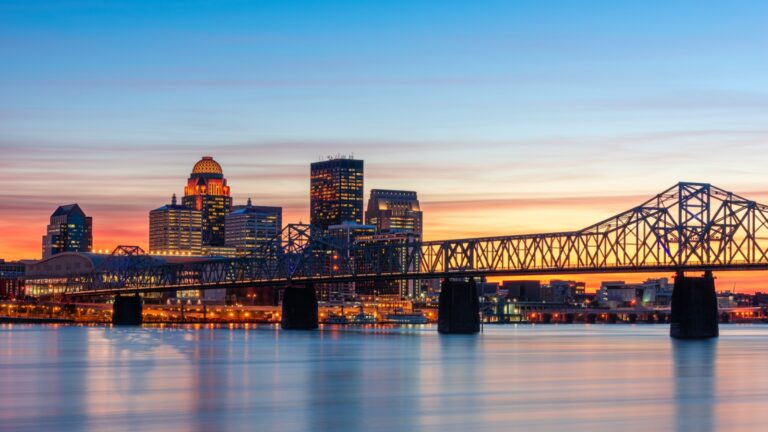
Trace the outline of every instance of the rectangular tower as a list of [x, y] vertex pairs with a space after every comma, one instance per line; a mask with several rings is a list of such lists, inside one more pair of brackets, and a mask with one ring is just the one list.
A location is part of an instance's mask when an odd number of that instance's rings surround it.
[[375, 225], [379, 233], [387, 233], [408, 232], [422, 234], [422, 214], [416, 192], [412, 191], [390, 190], [373, 189], [369, 198], [366, 216], [366, 224]]
[[363, 161], [350, 158], [336, 158], [311, 164], [310, 201], [310, 222], [313, 227], [324, 232], [332, 225], [339, 225], [346, 221], [362, 224], [363, 220], [364, 168]]
[[236, 248], [240, 251], [252, 251], [274, 239], [282, 231], [282, 207], [254, 206], [249, 198], [247, 205], [235, 209], [225, 217], [225, 246]]
[[149, 237], [150, 253], [185, 253], [195, 255], [201, 254], [202, 238], [202, 212], [193, 208], [178, 205], [175, 194], [170, 204], [151, 211], [149, 215], [150, 239]]

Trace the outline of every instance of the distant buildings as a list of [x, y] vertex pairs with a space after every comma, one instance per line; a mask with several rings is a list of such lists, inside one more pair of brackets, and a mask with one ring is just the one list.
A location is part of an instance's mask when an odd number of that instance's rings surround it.
[[423, 230], [422, 223], [422, 213], [416, 192], [409, 191], [372, 189], [370, 196], [365, 217], [366, 224], [374, 225], [379, 233], [409, 232], [421, 234]]
[[310, 224], [324, 233], [332, 225], [338, 225], [346, 221], [363, 223], [364, 177], [364, 166], [363, 161], [350, 158], [337, 158], [311, 164], [310, 193]]
[[221, 166], [210, 156], [205, 156], [196, 163], [189, 178], [182, 201], [183, 205], [201, 212], [202, 222], [202, 246], [225, 246], [225, 218], [232, 205], [232, 199], [230, 195], [230, 189], [224, 176]]
[[628, 284], [622, 281], [610, 281], [602, 282], [600, 289], [596, 292], [596, 300], [600, 306], [612, 308], [642, 306], [646, 307], [655, 306], [670, 306], [673, 288], [665, 277], [660, 279], [651, 279], [639, 284]]
[[21, 297], [24, 295], [24, 286], [25, 264], [21, 262], [7, 262], [0, 258], [0, 299], [13, 299]]
[[93, 246], [92, 218], [87, 216], [77, 203], [58, 207], [55, 212], [51, 215], [49, 224], [42, 241], [43, 255], [44, 259], [63, 252], [90, 252]]
[[[416, 272], [420, 263], [420, 248], [416, 243], [420, 242], [420, 234], [409, 232], [396, 232], [398, 233], [379, 234], [356, 237], [355, 246], [377, 246], [381, 247], [381, 254], [380, 263], [385, 271], [395, 272]], [[420, 296], [420, 280], [377, 280], [371, 283], [357, 283], [355, 293], [365, 295], [397, 295], [401, 298], [414, 298]], [[372, 269], [357, 269], [361, 272], [372, 271]]]
[[512, 281], [503, 281], [500, 290], [500, 295], [506, 295], [507, 298], [517, 301], [528, 302], [538, 302], [542, 300], [541, 285], [540, 281], [536, 280], [514, 280]]
[[244, 251], [252, 250], [270, 241], [282, 231], [282, 207], [253, 206], [250, 197], [245, 206], [236, 207], [232, 212], [226, 215], [225, 222], [225, 246]]
[[177, 204], [176, 196], [174, 193], [171, 203], [149, 212], [149, 248], [152, 253], [187, 253], [193, 255], [201, 255], [202, 241], [202, 212], [196, 209]]
[[363, 224], [351, 221], [345, 221], [342, 223], [329, 226], [327, 230], [328, 236], [337, 240], [347, 247], [352, 246], [359, 237], [364, 236], [371, 236], [376, 234], [376, 227], [372, 225]]

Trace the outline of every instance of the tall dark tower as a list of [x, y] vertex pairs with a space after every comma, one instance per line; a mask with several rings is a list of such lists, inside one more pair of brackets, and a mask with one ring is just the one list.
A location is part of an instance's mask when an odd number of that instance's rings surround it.
[[211, 156], [205, 156], [196, 163], [185, 187], [185, 194], [181, 201], [184, 206], [200, 211], [202, 215], [202, 245], [207, 246], [225, 246], [225, 217], [230, 211], [232, 204], [232, 199], [230, 195], [230, 188], [227, 183], [220, 165]]
[[338, 225], [346, 221], [363, 222], [364, 165], [363, 161], [350, 158], [337, 158], [311, 164], [310, 203], [310, 222], [312, 226], [325, 232], [332, 225]]
[[49, 258], [56, 254], [64, 252], [91, 252], [93, 243], [92, 230], [92, 218], [85, 215], [85, 214], [78, 204], [71, 204], [58, 207], [55, 212], [51, 215], [49, 224], [46, 233], [43, 237], [43, 258]]

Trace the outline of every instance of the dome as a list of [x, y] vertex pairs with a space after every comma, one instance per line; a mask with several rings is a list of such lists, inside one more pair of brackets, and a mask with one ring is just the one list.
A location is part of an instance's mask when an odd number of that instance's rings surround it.
[[196, 163], [193, 168], [192, 174], [215, 174], [224, 175], [221, 166], [210, 156], [204, 156], [201, 160]]

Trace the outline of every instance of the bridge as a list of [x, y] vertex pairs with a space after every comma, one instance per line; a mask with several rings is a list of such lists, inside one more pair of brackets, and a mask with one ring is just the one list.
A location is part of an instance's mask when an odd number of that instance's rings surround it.
[[[583, 273], [673, 272], [677, 273], [673, 303], [672, 333], [705, 337], [716, 333], [711, 327], [712, 308], [717, 316], [713, 271], [768, 270], [768, 207], [709, 184], [682, 182], [660, 193], [640, 205], [578, 231], [421, 242], [359, 242], [349, 245], [343, 240], [321, 235], [309, 225], [289, 224], [280, 234], [245, 257], [229, 259], [217, 258], [199, 262], [159, 265], [138, 250], [122, 250], [118, 253], [131, 256], [119, 266], [105, 266], [91, 273], [68, 278], [65, 294], [83, 296], [115, 295], [190, 289], [213, 289], [264, 286], [287, 286], [284, 308], [290, 322], [290, 305], [297, 301], [299, 311], [312, 307], [316, 300], [305, 299], [298, 289], [320, 283], [355, 282], [375, 280], [444, 279], [441, 300], [441, 318], [451, 316], [462, 322], [471, 319], [477, 300], [469, 286], [475, 277]], [[695, 317], [697, 331], [685, 329], [687, 325], [676, 325], [675, 315]], [[705, 272], [704, 278], [687, 277], [684, 272]], [[453, 327], [475, 329], [474, 324], [460, 323]]]

